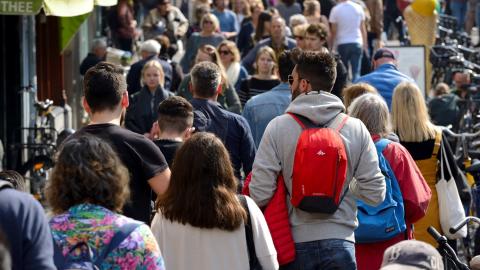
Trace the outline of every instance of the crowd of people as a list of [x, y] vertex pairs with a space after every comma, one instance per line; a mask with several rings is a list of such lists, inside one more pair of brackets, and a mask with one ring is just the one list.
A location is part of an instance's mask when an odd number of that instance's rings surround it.
[[[408, 266], [443, 270], [442, 259], [425, 228], [432, 225], [442, 234], [436, 188], [437, 173], [445, 162], [453, 169], [443, 172], [461, 185], [463, 178], [440, 126], [453, 123], [438, 123], [436, 109], [462, 97], [451, 98], [448, 85], [439, 85], [435, 91], [437, 97], [427, 104], [424, 95], [412, 78], [398, 71], [396, 55], [380, 43], [383, 18], [378, 19], [379, 1], [329, 0], [281, 1], [240, 0], [190, 1], [146, 1], [135, 13], [131, 1], [121, 0], [109, 11], [108, 20], [113, 45], [126, 51], [138, 51], [139, 61], [131, 65], [126, 77], [122, 67], [104, 61], [107, 42], [95, 39], [92, 50], [79, 69], [83, 76], [83, 105], [90, 122], [70, 136], [60, 146], [45, 191], [47, 201], [44, 207], [27, 194], [23, 178], [13, 171], [0, 172], [0, 267], [16, 269], [111, 269], [403, 269]], [[392, 202], [399, 217], [397, 226], [361, 236], [359, 228], [367, 226], [359, 212], [367, 208], [378, 214]], [[366, 71], [362, 66], [365, 61], [372, 64]], [[460, 85], [463, 74], [454, 74]], [[136, 47], [139, 36], [146, 39]], [[314, 193], [320, 189], [327, 189], [326, 193]], [[441, 159], [440, 148], [447, 158]]]

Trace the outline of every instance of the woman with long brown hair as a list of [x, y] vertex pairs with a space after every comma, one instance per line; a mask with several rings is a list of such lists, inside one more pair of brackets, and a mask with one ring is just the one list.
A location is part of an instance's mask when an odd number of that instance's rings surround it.
[[[216, 48], [210, 45], [202, 45], [198, 50], [195, 59], [195, 64], [203, 61], [207, 61], [212, 62], [219, 66], [222, 71], [222, 90], [218, 96], [217, 102], [229, 111], [240, 114], [241, 110], [241, 106], [239, 98], [237, 93], [233, 86], [229, 82], [227, 78], [225, 70], [218, 52]], [[189, 87], [191, 80], [190, 73], [184, 77], [177, 91], [177, 95], [181, 96], [188, 100], [192, 99], [192, 94], [190, 91]]]
[[[233, 270], [249, 269], [249, 262], [248, 249], [246, 239], [245, 224], [251, 223], [256, 256], [263, 269], [278, 269], [275, 249], [265, 220], [260, 210], [250, 198], [244, 197], [247, 206], [243, 206], [236, 194], [237, 184], [233, 171], [228, 153], [221, 140], [211, 133], [199, 132], [186, 141], [178, 151], [173, 163], [171, 181], [166, 193], [160, 196], [157, 201], [157, 212], [152, 223], [152, 230], [162, 250], [164, 256], [167, 269], [185, 270], [190, 269], [220, 270], [226, 269]], [[250, 221], [246, 220], [249, 215]]]

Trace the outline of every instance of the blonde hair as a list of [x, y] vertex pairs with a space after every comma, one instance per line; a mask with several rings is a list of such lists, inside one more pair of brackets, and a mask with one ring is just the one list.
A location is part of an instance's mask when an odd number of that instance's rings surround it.
[[164, 87], [165, 81], [165, 76], [163, 68], [159, 62], [155, 60], [150, 60], [152, 61], [147, 62], [142, 69], [141, 74], [141, 85], [144, 86], [144, 79], [143, 81], [144, 74], [147, 69], [151, 67], [155, 68], [159, 71], [160, 75], [160, 82], [159, 82], [162, 87]]
[[275, 71], [277, 67], [277, 57], [274, 50], [270, 47], [268, 46], [264, 46], [259, 49], [256, 55], [255, 63], [256, 69], [257, 72], [258, 70], [258, 66], [257, 62], [259, 61], [261, 55], [263, 54], [267, 54], [272, 60], [274, 64], [270, 72], [272, 73], [270, 74], [275, 74]]
[[211, 13], [206, 13], [202, 18], [200, 22], [200, 26], [203, 31], [203, 25], [205, 20], [207, 20], [212, 21], [212, 22], [214, 26], [215, 31], [220, 31], [219, 21], [215, 15]]
[[399, 137], [401, 141], [412, 142], [420, 142], [435, 138], [435, 127], [430, 120], [424, 98], [420, 90], [416, 84], [408, 82], [402, 82], [394, 90], [392, 101], [392, 126], [394, 131]]
[[358, 83], [349, 86], [343, 89], [342, 94], [343, 98], [343, 102], [346, 108], [348, 109], [351, 104], [354, 100], [355, 99], [360, 96], [367, 93], [378, 94], [378, 92], [375, 87], [365, 83]]
[[309, 27], [309, 24], [302, 24], [294, 26], [293, 31], [294, 36], [305, 37], [307, 28]]
[[319, 12], [321, 11], [321, 7], [319, 2], [315, 0], [307, 0], [303, 3], [304, 7], [304, 15], [307, 16], [314, 16], [316, 11], [318, 10]]
[[240, 62], [240, 53], [236, 44], [235, 43], [235, 42], [228, 40], [224, 40], [218, 45], [217, 49], [218, 53], [222, 47], [227, 47], [228, 50], [233, 54], [234, 58], [233, 62]]

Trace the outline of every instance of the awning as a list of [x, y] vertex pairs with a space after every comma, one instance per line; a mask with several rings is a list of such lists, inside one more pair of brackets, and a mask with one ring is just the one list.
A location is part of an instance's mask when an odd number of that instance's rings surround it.
[[65, 17], [72, 17], [88, 13], [92, 11], [95, 5], [104, 6], [112, 6], [117, 4], [117, 0], [0, 0], [0, 15], [35, 15], [39, 13], [42, 7], [46, 15]]

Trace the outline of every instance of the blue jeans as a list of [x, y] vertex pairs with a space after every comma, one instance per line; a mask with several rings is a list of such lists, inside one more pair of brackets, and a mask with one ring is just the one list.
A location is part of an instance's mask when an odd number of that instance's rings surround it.
[[347, 69], [347, 71], [349, 66], [351, 67], [352, 75], [352, 82], [356, 81], [357, 78], [360, 77], [361, 67], [362, 54], [363, 50], [362, 45], [358, 43], [347, 43], [338, 45], [338, 52], [340, 55], [342, 61]]
[[354, 243], [349, 241], [337, 239], [329, 239], [325, 240], [321, 240], [309, 242], [297, 243], [295, 244], [296, 250], [296, 256], [295, 261], [290, 264], [281, 267], [282, 270], [356, 270], [355, 250]]
[[457, 19], [458, 27], [459, 30], [464, 29], [466, 12], [467, 12], [467, 3], [466, 1], [464, 2], [452, 0], [451, 2], [450, 0], [450, 8], [452, 12], [452, 15]]

